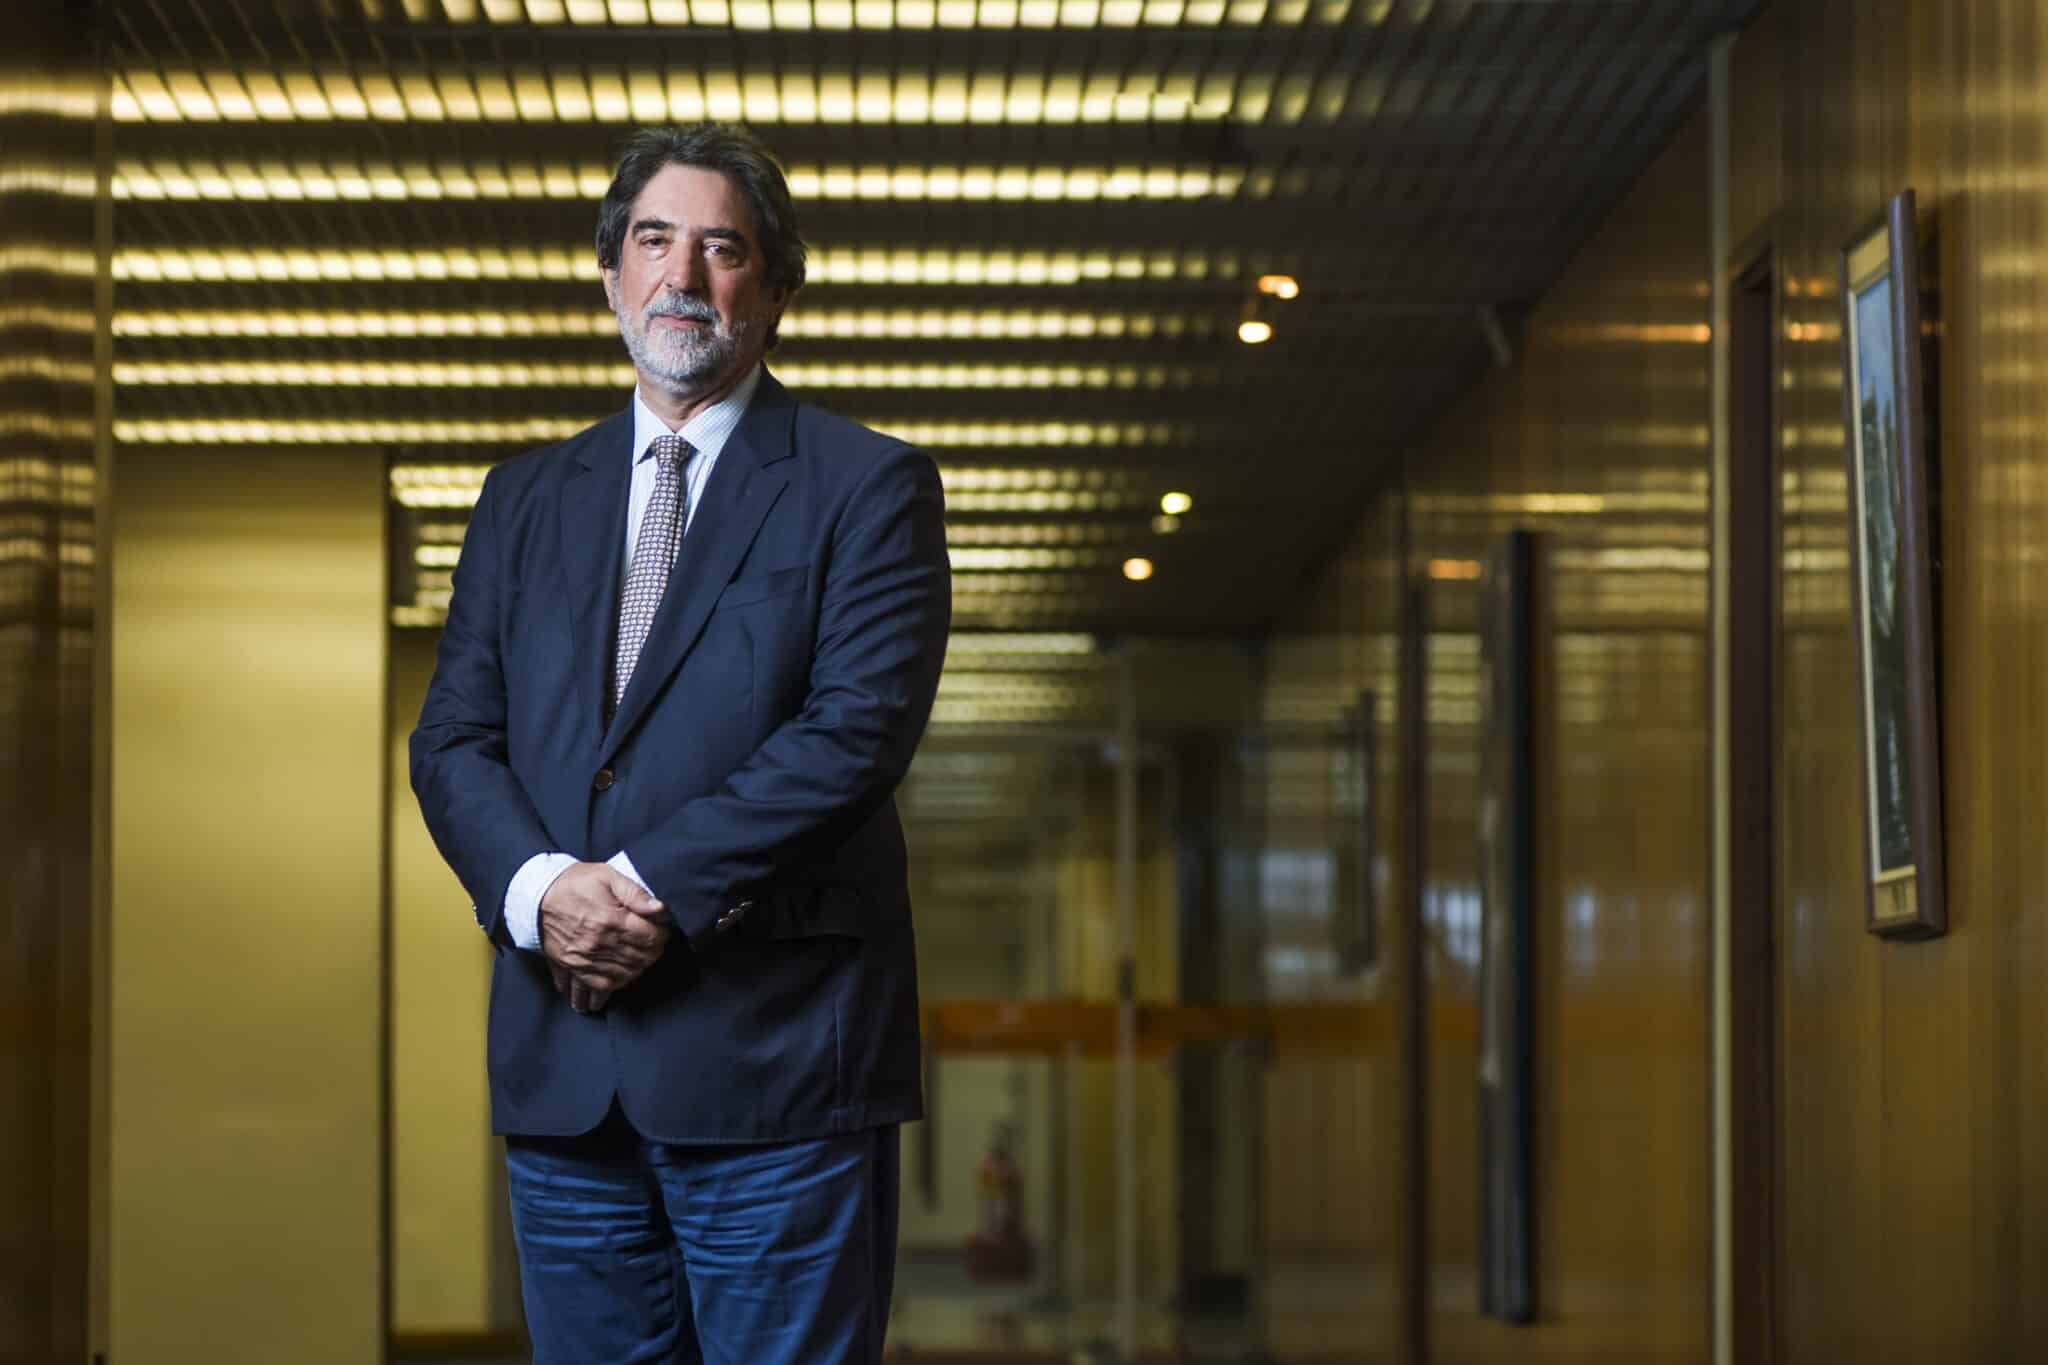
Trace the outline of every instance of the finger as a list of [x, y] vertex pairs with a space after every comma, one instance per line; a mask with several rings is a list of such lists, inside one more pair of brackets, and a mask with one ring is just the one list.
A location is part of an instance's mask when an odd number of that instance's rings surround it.
[[625, 917], [617, 928], [613, 941], [628, 950], [643, 953], [658, 952], [669, 936], [668, 926], [663, 922], [634, 913]]
[[665, 909], [663, 903], [650, 892], [625, 875], [614, 871], [610, 879], [610, 888], [618, 904], [640, 916], [650, 916], [662, 914]]

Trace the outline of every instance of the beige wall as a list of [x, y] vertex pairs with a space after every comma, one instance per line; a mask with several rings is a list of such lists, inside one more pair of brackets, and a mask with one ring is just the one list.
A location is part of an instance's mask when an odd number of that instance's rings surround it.
[[394, 1332], [475, 1332], [503, 1326], [493, 1315], [506, 1287], [492, 1284], [503, 1259], [504, 1218], [497, 1202], [502, 1146], [490, 1133], [485, 1036], [491, 953], [470, 912], [469, 899], [432, 843], [409, 785], [407, 744], [431, 677], [438, 632], [399, 629], [391, 634], [390, 702], [387, 743], [390, 820], [392, 1151], [392, 1324]]
[[285, 451], [123, 450], [118, 465], [112, 617], [110, 1355], [122, 1365], [376, 1361], [382, 1348], [382, 923], [385, 652], [383, 467], [372, 453], [309, 447]]

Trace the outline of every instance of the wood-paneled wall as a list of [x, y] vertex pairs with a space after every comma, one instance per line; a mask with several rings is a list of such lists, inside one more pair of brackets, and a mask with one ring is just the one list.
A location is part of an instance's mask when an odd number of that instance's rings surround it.
[[[1778, 1362], [1993, 1362], [2048, 1358], [2048, 994], [2048, 721], [2048, 293], [2048, 8], [2013, 0], [1774, 0], [1736, 43], [1731, 71], [1730, 240], [1772, 243], [1780, 265], [1781, 631], [1777, 935]], [[1428, 948], [1426, 1356], [1431, 1361], [1704, 1361], [1710, 1356], [1710, 624], [1711, 275], [1710, 185], [1705, 114], [1683, 130], [1529, 318], [1514, 364], [1487, 377], [1420, 443], [1274, 640], [1268, 710], [1307, 690], [1328, 697], [1371, 682], [1393, 645], [1383, 583], [1406, 575], [1428, 583], [1427, 837], [1422, 920]], [[1911, 186], [1940, 237], [1944, 732], [1951, 931], [1932, 943], [1885, 943], [1865, 932], [1847, 551], [1837, 251], [1890, 194]], [[1476, 1158], [1474, 1062], [1476, 663], [1470, 572], [1494, 537], [1516, 525], [1544, 532], [1540, 630], [1538, 1128], [1539, 1323], [1510, 1329], [1475, 1314]], [[1399, 1146], [1377, 1125], [1360, 1135], [1349, 1180], [1391, 1160]]]
[[[0, 63], [0, 162], [41, 171], [0, 186], [0, 251], [25, 245], [83, 262], [83, 268], [56, 272], [19, 259], [0, 264], [0, 516], [6, 527], [0, 558], [0, 1035], [0, 1361], [83, 1360], [90, 1342], [93, 1062], [94, 905], [90, 839], [95, 791], [93, 706], [100, 482], [96, 473], [95, 298], [95, 126], [88, 40], [54, 3], [31, 0], [8, 10], [9, 38]], [[73, 192], [57, 195], [42, 188], [50, 176], [69, 180]]]
[[1478, 1171], [1476, 1026], [1432, 1037], [1428, 1075], [1430, 1347], [1441, 1360], [1693, 1361], [1705, 1358], [1708, 1243], [1708, 868], [1706, 203], [1704, 122], [1688, 125], [1583, 251], [1567, 279], [1530, 317], [1515, 366], [1495, 373], [1410, 463], [1408, 493], [1416, 572], [1429, 581], [1427, 849], [1424, 913], [1433, 1018], [1476, 1014], [1479, 937], [1477, 878], [1478, 652], [1474, 566], [1508, 529], [1539, 531], [1536, 682], [1536, 1270], [1539, 1322], [1509, 1328], [1476, 1314]]
[[[2048, 8], [2018, 0], [1783, 0], [1739, 53], [1736, 100], [1774, 69], [1784, 94], [1775, 158], [1768, 129], [1735, 148], [1736, 183], [1777, 180], [1778, 238], [1789, 269], [1784, 377], [1784, 818], [1781, 831], [1782, 1357], [1785, 1361], [1982, 1362], [2048, 1359], [2048, 1119], [2048, 892], [2048, 734], [2040, 699], [2048, 693], [2048, 385], [2048, 293], [2043, 284], [2048, 152]], [[1942, 457], [1943, 651], [1950, 934], [1932, 943], [1887, 944], [1864, 933], [1842, 434], [1835, 252], [1885, 197], [1911, 185], [1939, 229], [1943, 313]]]
[[[1271, 1094], [1267, 1122], [1274, 1131], [1371, 1100], [1348, 1154], [1317, 1182], [1276, 1171], [1275, 1201], [1308, 1182], [1321, 1205], [1338, 1210], [1371, 1191], [1353, 1224], [1360, 1312], [1333, 1333], [1281, 1349], [1383, 1351], [1393, 1358], [1451, 1361], [1704, 1361], [1708, 1347], [1708, 402], [1706, 136], [1695, 119], [1583, 252], [1567, 279], [1528, 319], [1513, 366], [1489, 374], [1406, 460], [1403, 477], [1373, 508], [1269, 651], [1268, 724], [1329, 712], [1357, 687], [1373, 686], [1383, 700], [1382, 791], [1399, 794], [1397, 756], [1406, 726], [1424, 727], [1424, 809], [1385, 802], [1379, 835], [1391, 865], [1387, 965], [1356, 988], [1393, 1003], [1416, 983], [1400, 979], [1406, 821], [1423, 821], [1420, 899], [1427, 1023], [1419, 1078], [1391, 1051]], [[1516, 526], [1542, 531], [1538, 661], [1537, 1208], [1539, 1323], [1507, 1327], [1477, 1315], [1478, 644], [1474, 574], [1493, 541]], [[1400, 1292], [1414, 1281], [1404, 1224], [1412, 1178], [1400, 1130], [1418, 1095], [1425, 1108], [1426, 1177], [1421, 1342], [1405, 1326]], [[1403, 716], [1396, 704], [1402, 583], [1423, 583], [1427, 618], [1423, 713]], [[1273, 846], [1327, 838], [1314, 805], [1277, 773], [1268, 784]]]

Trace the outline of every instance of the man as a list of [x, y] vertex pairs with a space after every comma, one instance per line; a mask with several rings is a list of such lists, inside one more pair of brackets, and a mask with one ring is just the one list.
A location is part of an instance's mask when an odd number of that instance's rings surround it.
[[897, 1124], [921, 1116], [918, 1022], [905, 848], [892, 797], [928, 719], [948, 629], [951, 596], [940, 483], [932, 461], [900, 443], [791, 398], [762, 366], [782, 313], [804, 276], [804, 249], [782, 171], [745, 131], [707, 124], [632, 136], [599, 214], [597, 259], [639, 382], [630, 408], [563, 442], [504, 463], [486, 478], [461, 554], [435, 674], [411, 746], [412, 780], [428, 824], [496, 948], [488, 1042], [494, 1128], [504, 1135], [527, 1318], [538, 1362], [802, 1365], [879, 1360], [891, 1293], [897, 1208]]

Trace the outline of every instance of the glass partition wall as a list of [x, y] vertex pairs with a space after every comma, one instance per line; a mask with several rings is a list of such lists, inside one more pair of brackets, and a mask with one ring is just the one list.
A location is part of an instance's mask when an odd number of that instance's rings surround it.
[[[904, 1186], [892, 1349], [993, 1359], [1105, 1359], [1192, 1352], [1210, 1359], [1253, 1359], [1268, 1341], [1312, 1347], [1320, 1360], [1359, 1334], [1346, 1323], [1366, 1291], [1344, 1249], [1366, 1234], [1362, 1107], [1377, 1102], [1370, 1081], [1361, 1090], [1357, 986], [1312, 984], [1350, 874], [1311, 851], [1357, 810], [1344, 732], [1269, 736], [1253, 719], [1255, 657], [1234, 645], [1139, 641], [1112, 649], [1089, 637], [956, 634], [932, 726], [898, 797], [910, 848], [930, 1117], [903, 1130]], [[489, 1135], [482, 1060], [489, 953], [421, 826], [404, 778], [404, 741], [430, 674], [435, 634], [415, 576], [401, 601], [391, 654], [391, 1319], [397, 1359], [520, 1348], [517, 1275], [504, 1208], [501, 1147]], [[1313, 801], [1269, 801], [1269, 786], [1299, 787], [1314, 772]]]

